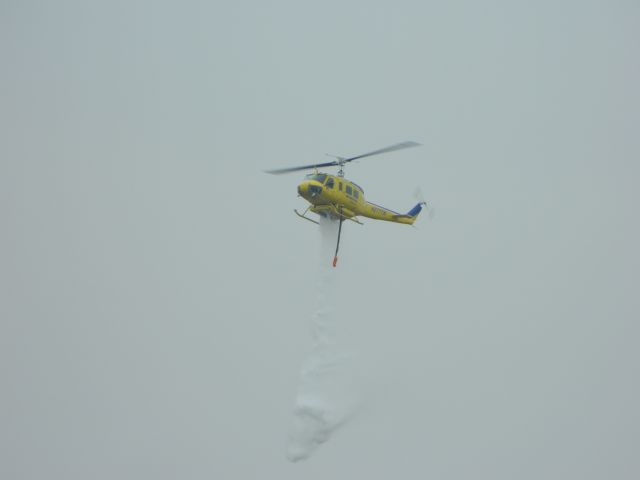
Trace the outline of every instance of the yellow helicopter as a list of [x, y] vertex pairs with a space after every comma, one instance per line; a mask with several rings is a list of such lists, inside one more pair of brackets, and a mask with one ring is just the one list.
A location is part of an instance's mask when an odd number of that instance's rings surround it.
[[[340, 221], [339, 225], [336, 249], [333, 261], [333, 267], [337, 265], [338, 253], [342, 224], [344, 220], [350, 220], [362, 225], [361, 221], [356, 217], [360, 216], [373, 219], [411, 225], [415, 222], [425, 203], [421, 201], [405, 214], [402, 214], [365, 200], [363, 189], [355, 183], [344, 178], [344, 167], [346, 163], [363, 158], [408, 148], [419, 146], [421, 144], [411, 141], [405, 141], [363, 154], [347, 158], [337, 156], [335, 161], [296, 167], [269, 170], [265, 172], [272, 174], [284, 174], [303, 170], [314, 169], [314, 173], [308, 174], [298, 186], [298, 194], [311, 204], [303, 213], [293, 210], [297, 215], [306, 220], [318, 224], [320, 223], [306, 215], [310, 211], [324, 217]], [[337, 176], [319, 172], [318, 168], [339, 166]]]

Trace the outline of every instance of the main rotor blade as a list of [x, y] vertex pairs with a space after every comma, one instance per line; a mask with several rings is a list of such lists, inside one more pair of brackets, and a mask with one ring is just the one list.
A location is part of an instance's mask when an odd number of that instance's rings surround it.
[[271, 174], [284, 174], [298, 171], [331, 166], [339, 166], [351, 161], [371, 156], [403, 149], [419, 146], [419, 143], [411, 141], [407, 141], [388, 146], [380, 149], [356, 156], [344, 159], [340, 158], [336, 161], [329, 162], [296, 167], [267, 170], [264, 172]]
[[329, 162], [325, 163], [303, 166], [286, 168], [267, 170], [264, 172], [271, 174], [275, 174], [275, 175], [288, 173], [303, 170], [318, 168], [330, 166], [336, 166], [340, 164], [336, 161], [332, 161], [334, 162]]
[[357, 156], [344, 159], [344, 163], [359, 159], [366, 157], [394, 151], [414, 147], [422, 145], [412, 141], [407, 141], [396, 144], [387, 147], [363, 154]]

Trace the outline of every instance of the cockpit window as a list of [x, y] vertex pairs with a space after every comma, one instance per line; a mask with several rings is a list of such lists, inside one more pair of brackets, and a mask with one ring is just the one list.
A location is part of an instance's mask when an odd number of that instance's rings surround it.
[[333, 189], [334, 187], [334, 179], [330, 177], [329, 177], [327, 181], [326, 182], [325, 187]]
[[324, 184], [325, 180], [326, 180], [327, 176], [326, 174], [308, 174], [307, 176], [306, 174], [306, 179], [310, 180], [314, 180], [320, 182], [318, 183]]

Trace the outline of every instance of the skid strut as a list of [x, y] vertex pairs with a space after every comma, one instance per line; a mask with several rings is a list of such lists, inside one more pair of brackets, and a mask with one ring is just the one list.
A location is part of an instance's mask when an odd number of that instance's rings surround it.
[[308, 213], [309, 207], [303, 212], [305, 213], [301, 214], [295, 209], [294, 210], [295, 213], [300, 217], [304, 219], [319, 225], [319, 222], [316, 221], [306, 216], [307, 211]]

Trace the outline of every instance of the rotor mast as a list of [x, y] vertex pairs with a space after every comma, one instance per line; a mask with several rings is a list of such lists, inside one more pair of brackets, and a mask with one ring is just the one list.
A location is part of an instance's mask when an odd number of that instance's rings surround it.
[[344, 165], [347, 163], [348, 159], [344, 157], [337, 156], [329, 154], [325, 155], [336, 159], [336, 162], [333, 162], [334, 165], [339, 167], [339, 169], [337, 173], [337, 177], [344, 178]]

